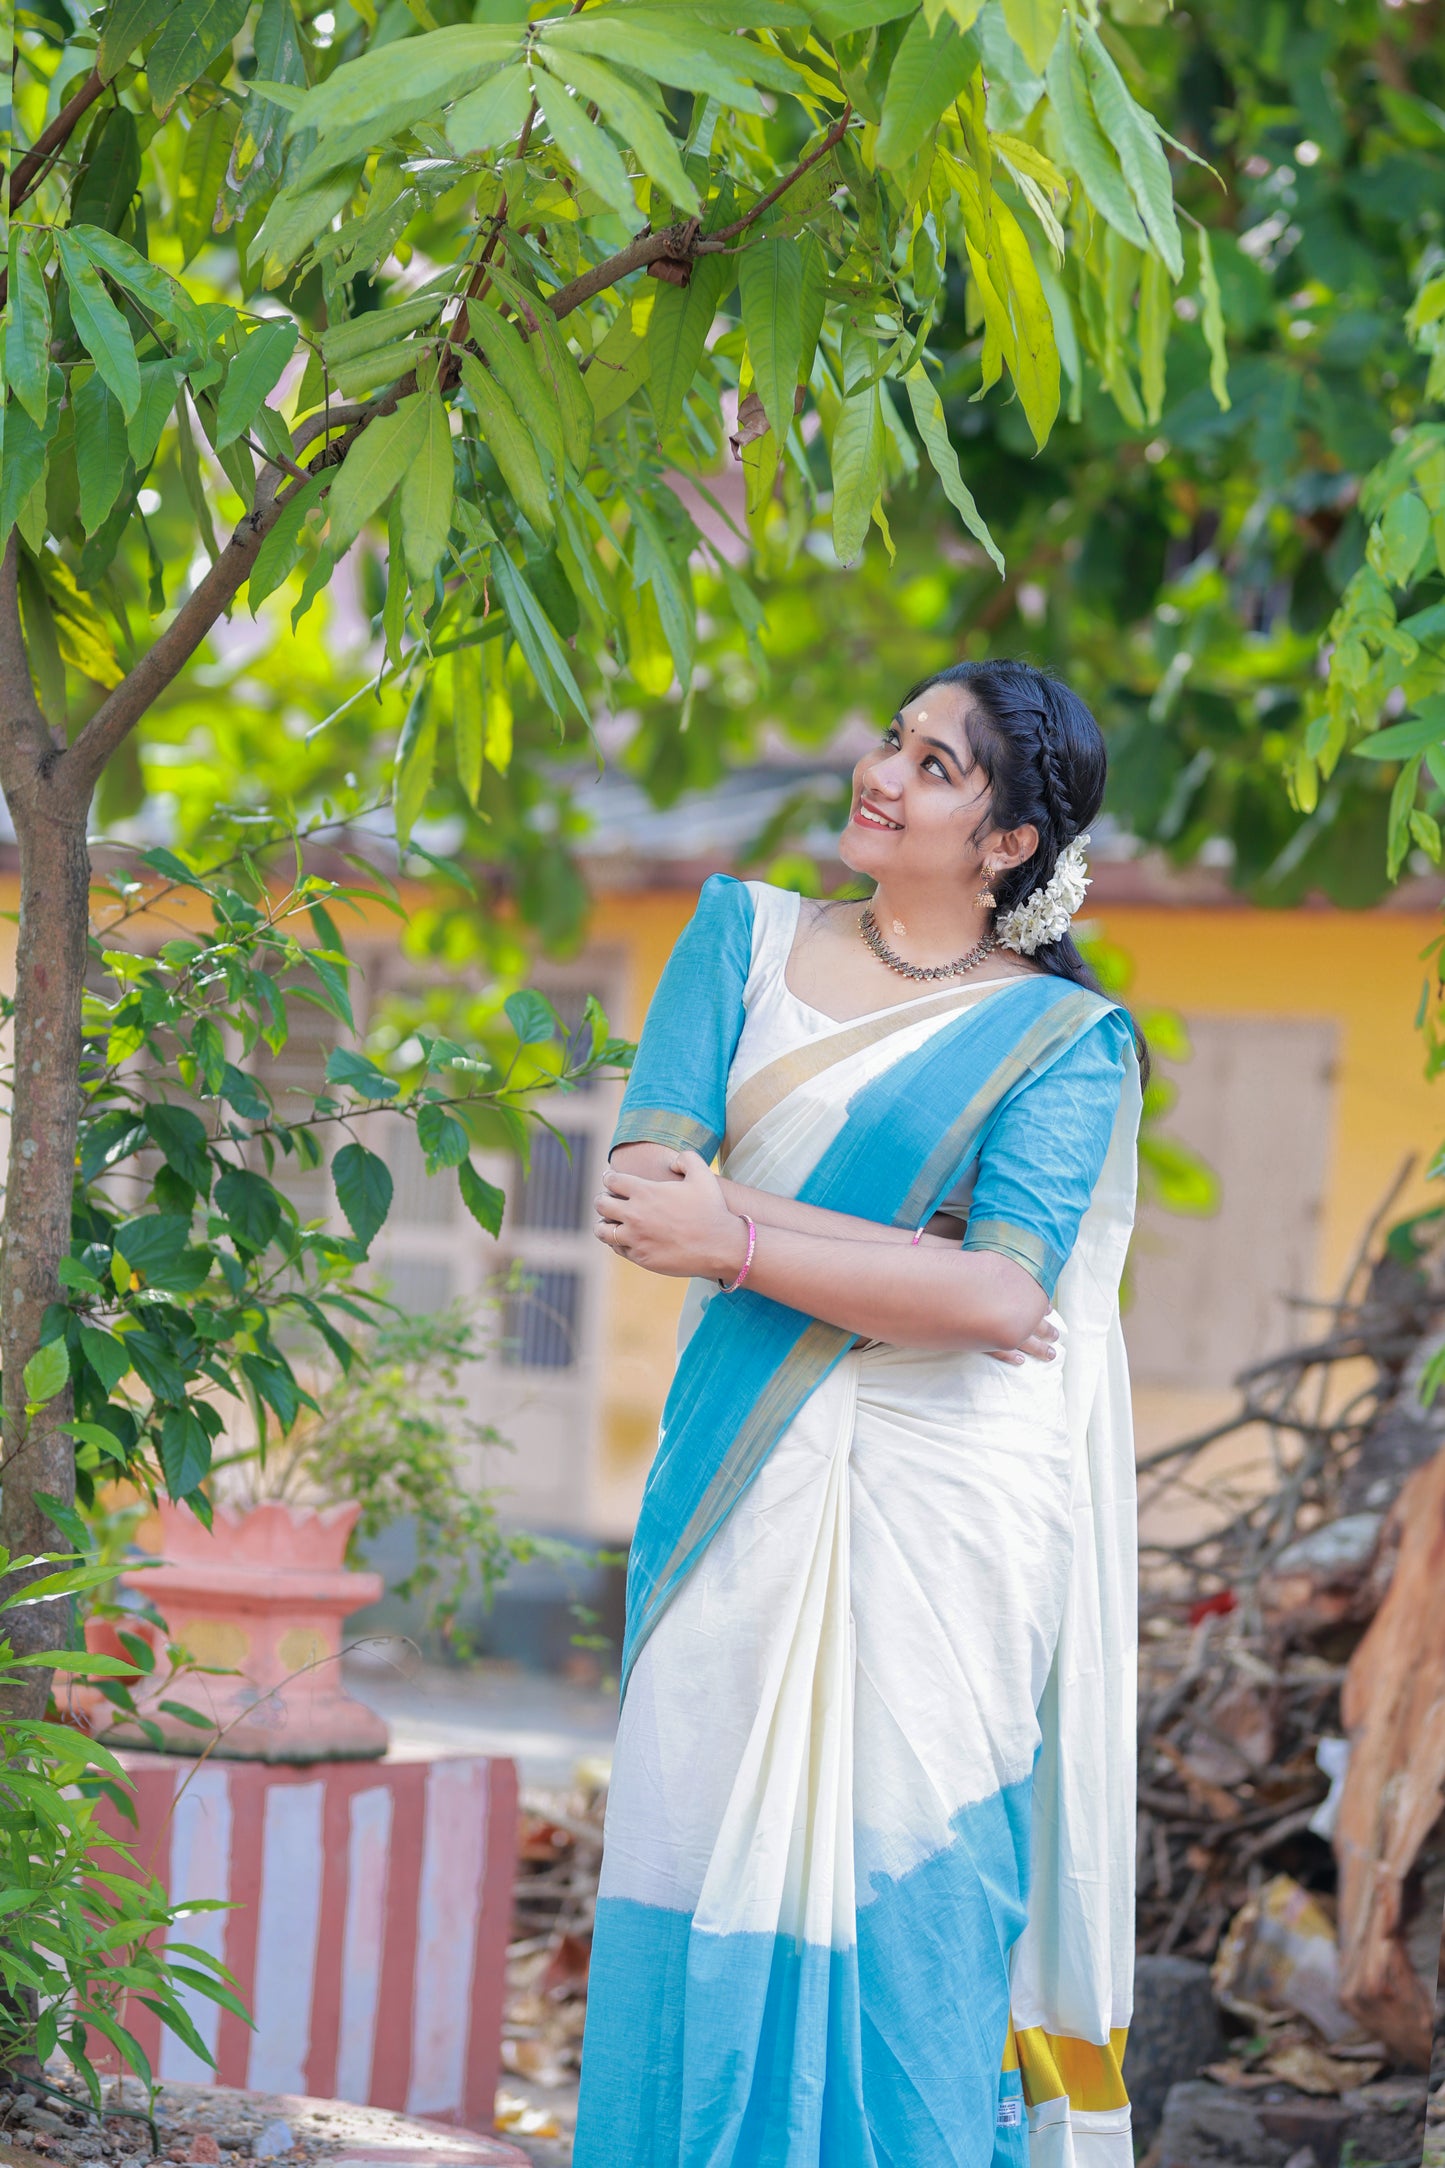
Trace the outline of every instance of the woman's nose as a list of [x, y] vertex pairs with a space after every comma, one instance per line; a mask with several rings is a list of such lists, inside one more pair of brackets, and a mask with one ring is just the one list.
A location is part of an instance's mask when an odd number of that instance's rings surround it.
[[900, 756], [892, 753], [876, 763], [865, 778], [865, 787], [876, 790], [880, 796], [895, 797], [901, 795], [902, 779], [900, 769]]

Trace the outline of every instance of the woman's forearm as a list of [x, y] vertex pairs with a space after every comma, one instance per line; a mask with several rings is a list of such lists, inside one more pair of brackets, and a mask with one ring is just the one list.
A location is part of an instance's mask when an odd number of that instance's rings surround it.
[[[1033, 1334], [1050, 1309], [1045, 1292], [1020, 1265], [993, 1252], [966, 1252], [946, 1244], [836, 1239], [765, 1222], [758, 1224], [748, 1287], [785, 1305], [869, 1339], [916, 1348], [1013, 1348]], [[745, 1256], [746, 1233], [740, 1222], [736, 1253], [717, 1260], [719, 1278], [735, 1276]]]
[[[757, 1225], [791, 1230], [822, 1238], [910, 1246], [914, 1240], [912, 1228], [895, 1228], [862, 1217], [804, 1203], [788, 1197], [723, 1179], [720, 1184], [730, 1212], [749, 1215]], [[616, 1147], [611, 1156], [611, 1165], [650, 1180], [675, 1179], [674, 1150], [661, 1144], [639, 1142]], [[939, 1231], [925, 1235], [920, 1246], [938, 1247], [941, 1232], [944, 1246], [956, 1247], [962, 1229], [956, 1231], [946, 1222], [939, 1222]]]
[[[751, 1217], [757, 1225], [783, 1229], [832, 1241], [845, 1240], [906, 1247], [913, 1245], [914, 1229], [893, 1226], [815, 1205], [723, 1179], [720, 1185], [731, 1212]], [[958, 1245], [940, 1244], [938, 1236], [927, 1234], [920, 1241], [931, 1247]]]

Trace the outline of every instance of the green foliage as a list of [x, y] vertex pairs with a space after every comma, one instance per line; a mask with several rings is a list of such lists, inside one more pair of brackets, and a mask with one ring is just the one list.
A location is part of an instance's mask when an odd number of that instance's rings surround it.
[[[20, 30], [16, 95], [21, 139], [34, 140], [65, 83], [98, 60], [107, 95], [60, 160], [27, 179], [12, 255], [3, 526], [18, 525], [31, 585], [70, 570], [86, 603], [87, 653], [50, 656], [38, 606], [26, 622], [41, 697], [84, 716], [99, 685], [134, 666], [138, 624], [166, 611], [200, 542], [215, 558], [224, 528], [249, 515], [264, 543], [250, 578], [252, 608], [295, 579], [299, 622], [360, 538], [386, 527], [383, 670], [414, 722], [396, 738], [395, 804], [405, 836], [430, 791], [455, 779], [476, 798], [475, 736], [445, 728], [456, 689], [448, 658], [496, 639], [486, 669], [586, 729], [599, 665], [647, 698], [693, 687], [705, 543], [668, 483], [671, 469], [708, 467], [722, 445], [724, 400], [756, 391], [764, 426], [750, 453], [755, 536], [785, 507], [830, 497], [838, 554], [851, 561], [919, 462], [893, 384], [964, 515], [987, 541], [935, 390], [952, 276], [983, 336], [984, 384], [1011, 383], [1040, 445], [1058, 413], [1061, 357], [1087, 356], [1135, 408], [1122, 348], [1145, 265], [1153, 281], [1152, 367], [1175, 319], [1166, 299], [1189, 282], [1158, 123], [1138, 103], [1117, 31], [1106, 41], [1050, 1], [880, 12], [777, 3], [737, 13], [622, 0], [473, 22], [461, 2], [304, 16], [287, 0], [181, 0], [164, 11], [115, 0]], [[733, 609], [756, 614], [738, 572], [718, 564]], [[1111, 217], [1133, 251], [1122, 268], [1099, 238]]]
[[[415, 1540], [415, 1562], [393, 1589], [402, 1599], [423, 1598], [426, 1626], [458, 1646], [457, 1613], [474, 1590], [486, 1601], [529, 1541], [501, 1529], [491, 1494], [478, 1484], [478, 1453], [501, 1445], [497, 1432], [474, 1419], [462, 1381], [465, 1368], [487, 1357], [493, 1338], [481, 1320], [459, 1308], [423, 1315], [383, 1314], [374, 1330], [360, 1337], [347, 1367], [333, 1361], [315, 1383], [317, 1408], [303, 1415], [291, 1437], [263, 1459], [253, 1451], [228, 1463], [228, 1496], [362, 1505], [352, 1548], [362, 1555], [369, 1540], [405, 1521]], [[471, 1174], [465, 1132], [455, 1118], [432, 1106], [418, 1117], [418, 1139], [426, 1148], [431, 1137], [445, 1160]]]
[[[16, 1657], [9, 1639], [0, 1635], [0, 2072], [22, 2057], [64, 2055], [83, 2080], [98, 2111], [101, 2085], [91, 2056], [99, 2039], [150, 2087], [154, 2079], [148, 2059], [127, 2024], [127, 2005], [142, 2002], [200, 2058], [213, 2063], [183, 2000], [197, 1993], [246, 2018], [225, 1967], [202, 1949], [176, 1939], [175, 1930], [197, 1904], [175, 1909], [158, 1881], [98, 1819], [101, 1803], [134, 1822], [126, 1775], [111, 1750], [70, 1724], [17, 1717], [7, 1710], [5, 1695], [37, 1663], [56, 1668], [56, 1656]], [[58, 1560], [15, 1560], [0, 1553], [0, 1577], [23, 1575], [35, 1567], [57, 1568], [25, 1586], [7, 1578], [0, 1613], [77, 1594], [114, 1566], [77, 1567]], [[68, 1677], [86, 1679], [122, 1703], [129, 1699], [125, 1682], [155, 1664], [151, 1650], [131, 1634], [136, 1660], [73, 1651], [57, 1665]]]
[[[364, 1265], [393, 1197], [381, 1125], [413, 1124], [431, 1172], [456, 1183], [467, 1208], [497, 1233], [503, 1202], [471, 1167], [471, 1145], [490, 1122], [522, 1131], [540, 1092], [573, 1087], [626, 1057], [603, 1027], [585, 1047], [574, 1047], [541, 997], [514, 995], [467, 1046], [431, 1033], [411, 1037], [406, 1078], [385, 1072], [355, 1041], [351, 972], [336, 916], [389, 901], [364, 866], [346, 883], [301, 873], [291, 883], [267, 884], [247, 854], [202, 874], [168, 851], [153, 851], [99, 892], [92, 995], [87, 996], [78, 1179], [70, 1253], [60, 1266], [66, 1301], [51, 1307], [42, 1346], [26, 1368], [27, 1398], [39, 1408], [70, 1384], [82, 1500], [117, 1475], [188, 1501], [204, 1516], [216, 1443], [248, 1407], [259, 1452], [319, 1415], [313, 1363], [349, 1368], [357, 1328], [369, 1340], [385, 1307]], [[303, 1007], [324, 1011], [335, 1041], [322, 1075], [288, 1078], [284, 1098], [266, 1081]], [[291, 1197], [296, 1176], [327, 1167], [338, 1210], [307, 1219]], [[156, 938], [182, 912], [186, 932]]]

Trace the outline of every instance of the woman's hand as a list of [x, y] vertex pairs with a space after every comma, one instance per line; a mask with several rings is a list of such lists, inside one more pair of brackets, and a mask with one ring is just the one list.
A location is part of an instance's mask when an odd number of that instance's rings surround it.
[[1026, 1358], [1050, 1362], [1055, 1359], [1055, 1344], [1058, 1338], [1058, 1329], [1045, 1318], [1033, 1332], [1019, 1342], [1016, 1349], [991, 1349], [986, 1351], [992, 1359], [1014, 1366], [1021, 1366]]
[[648, 1179], [610, 1166], [595, 1202], [598, 1215], [597, 1237], [618, 1254], [648, 1270], [662, 1275], [732, 1280], [741, 1268], [747, 1253], [747, 1231], [743, 1221], [728, 1210], [721, 1183], [696, 1152], [684, 1150], [673, 1157], [669, 1172], [680, 1179]]

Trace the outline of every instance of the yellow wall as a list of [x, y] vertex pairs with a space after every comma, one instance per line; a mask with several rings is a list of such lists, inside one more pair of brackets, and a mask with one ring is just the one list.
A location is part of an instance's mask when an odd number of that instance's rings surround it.
[[[1414, 1019], [1421, 978], [1420, 950], [1439, 929], [1435, 918], [1389, 910], [1355, 915], [1317, 909], [1275, 913], [1247, 909], [1129, 905], [1091, 910], [1091, 920], [1131, 958], [1135, 972], [1128, 998], [1140, 1008], [1167, 1005], [1188, 1015], [1328, 1018], [1340, 1034], [1325, 1212], [1320, 1234], [1316, 1294], [1336, 1293], [1360, 1236], [1408, 1153], [1418, 1155], [1416, 1174], [1398, 1209], [1427, 1200], [1422, 1170], [1445, 1128], [1445, 1094], [1426, 1084]], [[670, 1372], [682, 1288], [618, 1266], [611, 1286], [601, 1485], [620, 1534], [638, 1495], [654, 1447], [657, 1420]], [[598, 900], [592, 935], [629, 959], [623, 1030], [635, 1036], [672, 942], [693, 908], [694, 890], [613, 894]], [[1140, 1450], [1192, 1432], [1233, 1407], [1234, 1395], [1225, 1379], [1215, 1393], [1146, 1386], [1135, 1395]], [[1220, 1464], [1242, 1470], [1252, 1462], [1258, 1442], [1245, 1439]]]

